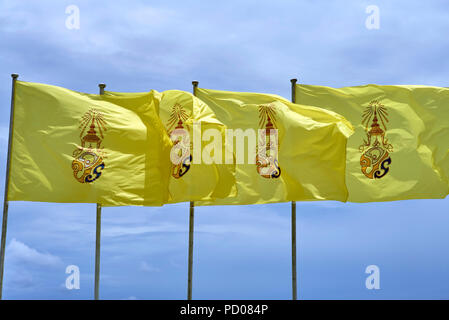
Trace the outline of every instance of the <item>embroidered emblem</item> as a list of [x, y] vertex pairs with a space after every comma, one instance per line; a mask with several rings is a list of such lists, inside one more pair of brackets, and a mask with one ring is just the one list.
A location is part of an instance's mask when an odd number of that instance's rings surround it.
[[72, 168], [75, 179], [81, 183], [91, 183], [98, 179], [102, 174], [105, 165], [103, 160], [105, 156], [101, 143], [104, 138], [103, 133], [106, 129], [106, 124], [102, 113], [93, 108], [91, 108], [85, 113], [81, 119], [79, 127], [81, 131], [80, 133], [81, 147], [78, 147], [73, 153], [74, 160], [72, 162]]
[[177, 164], [172, 163], [172, 176], [176, 179], [178, 179], [185, 175], [189, 170], [191, 166], [192, 159], [189, 132], [184, 128], [185, 122], [190, 117], [186, 111], [180, 104], [176, 103], [172, 108], [167, 124], [168, 131], [174, 145], [174, 149], [177, 153]]
[[[390, 153], [393, 152], [393, 146], [388, 141], [385, 136], [387, 130], [386, 123], [388, 123], [388, 113], [386, 107], [377, 100], [373, 100], [365, 110], [362, 116], [362, 124], [365, 125], [365, 129], [367, 133], [367, 139], [359, 148], [359, 150], [362, 154], [360, 159], [361, 171], [367, 178], [374, 179], [382, 178], [389, 172], [391, 161]], [[378, 123], [380, 119], [381, 124]], [[370, 122], [371, 124], [369, 129]]]
[[265, 178], [279, 178], [281, 171], [278, 161], [278, 136], [276, 122], [276, 113], [275, 106], [272, 104], [259, 105], [259, 130], [256, 160], [256, 168], [258, 173]]

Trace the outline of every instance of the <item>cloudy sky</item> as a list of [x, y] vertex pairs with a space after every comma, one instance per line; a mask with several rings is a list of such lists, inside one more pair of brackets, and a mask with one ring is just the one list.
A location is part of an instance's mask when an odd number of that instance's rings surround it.
[[[201, 87], [226, 90], [266, 92], [290, 97], [290, 78], [297, 77], [301, 83], [325, 85], [338, 87], [371, 83], [382, 84], [418, 84], [448, 86], [449, 6], [446, 1], [201, 1], [25, 1], [1, 0], [0, 6], [0, 182], [4, 179], [6, 160], [11, 82], [10, 73], [20, 73], [20, 80], [52, 84], [83, 92], [98, 93], [98, 83], [104, 82], [111, 91], [138, 91], [178, 89], [191, 91], [191, 80], [199, 80]], [[372, 204], [298, 203], [298, 275], [299, 297], [303, 299], [406, 299], [449, 299], [449, 200], [415, 200]], [[289, 203], [258, 206], [196, 208], [193, 297], [198, 299], [291, 299], [290, 260], [290, 207]], [[27, 203], [10, 203], [7, 242], [4, 290], [4, 299], [91, 299], [93, 294], [95, 232], [95, 206]], [[103, 210], [100, 296], [105, 299], [185, 299], [187, 290], [188, 204], [179, 204], [156, 208], [108, 208]], [[366, 290], [366, 266], [375, 264], [380, 268], [380, 290]], [[65, 286], [67, 265], [77, 265], [81, 273], [79, 290], [68, 290]], [[367, 29], [365, 25], [368, 5], [377, 5], [380, 11], [380, 29]], [[68, 29], [66, 8], [74, 4], [80, 9], [80, 29]]]

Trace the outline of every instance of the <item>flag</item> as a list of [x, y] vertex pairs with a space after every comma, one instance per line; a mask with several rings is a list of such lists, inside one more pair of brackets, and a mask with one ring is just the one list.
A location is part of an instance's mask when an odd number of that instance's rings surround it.
[[349, 120], [355, 128], [355, 134], [349, 138], [347, 150], [346, 181], [349, 193], [348, 201], [357, 202], [386, 201], [412, 199], [443, 198], [448, 194], [449, 152], [449, 89], [425, 86], [414, 86], [368, 85], [336, 89], [322, 86], [296, 85], [296, 98], [298, 102], [328, 109], [341, 114]]
[[168, 203], [174, 203], [191, 201], [210, 200], [218, 198], [232, 197], [236, 195], [235, 176], [235, 165], [231, 163], [227, 164], [214, 162], [212, 158], [225, 153], [226, 145], [222, 144], [216, 149], [209, 150], [210, 141], [215, 139], [224, 140], [225, 126], [216, 117], [213, 111], [203, 102], [188, 92], [177, 90], [169, 90], [161, 92], [153, 90], [148, 93], [123, 93], [106, 91], [104, 95], [116, 97], [137, 97], [142, 96], [152, 100], [155, 105], [161, 120], [164, 125], [174, 144], [172, 155], [176, 153], [176, 159], [170, 159], [171, 171], [169, 186], [170, 197]]
[[157, 114], [154, 104], [149, 103], [149, 99], [113, 97], [81, 93], [58, 87], [42, 84], [16, 81], [15, 87], [12, 148], [8, 200], [35, 201], [69, 203], [98, 203], [105, 206], [140, 205], [162, 205], [168, 200], [168, 184], [170, 171], [169, 156], [172, 144]]
[[347, 137], [352, 134], [351, 125], [342, 117], [335, 113], [308, 106], [294, 104], [277, 95], [253, 93], [230, 92], [198, 88], [196, 96], [209, 106], [216, 115], [218, 120], [227, 126], [227, 139], [232, 148], [236, 169], [237, 197], [195, 203], [199, 205], [237, 205], [309, 200], [333, 200], [346, 201], [347, 193], [345, 185], [345, 154]]

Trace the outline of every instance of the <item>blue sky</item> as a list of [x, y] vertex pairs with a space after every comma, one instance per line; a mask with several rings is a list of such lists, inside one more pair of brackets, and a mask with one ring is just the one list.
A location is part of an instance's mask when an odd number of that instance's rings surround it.
[[[446, 1], [194, 1], [38, 1], [1, 0], [0, 9], [0, 182], [4, 179], [6, 160], [11, 80], [10, 73], [20, 73], [20, 80], [52, 84], [83, 92], [98, 93], [98, 83], [104, 82], [111, 91], [138, 91], [178, 89], [191, 91], [191, 80], [200, 80], [200, 87], [226, 90], [268, 92], [290, 97], [290, 78], [297, 77], [303, 83], [338, 87], [371, 83], [382, 84], [417, 84], [448, 86], [449, 63], [446, 56], [449, 48], [449, 6]], [[449, 200], [412, 200], [386, 203], [357, 204], [329, 202], [297, 204], [299, 298], [308, 299], [449, 299]], [[291, 299], [290, 264], [290, 203], [268, 205], [206, 208], [196, 208], [193, 290], [194, 299]], [[91, 299], [93, 294], [95, 231], [95, 206], [28, 203], [10, 203], [5, 272], [4, 299]], [[106, 299], [185, 299], [187, 290], [188, 204], [179, 204], [156, 208], [107, 208], [103, 210], [100, 297]], [[72, 264], [78, 265], [81, 272], [80, 290], [67, 290], [65, 268]], [[372, 263], [380, 267], [380, 290], [367, 290], [365, 268]], [[367, 5], [377, 5], [380, 10], [380, 29], [368, 30], [365, 26]], [[65, 27], [68, 5], [77, 5], [80, 10], [80, 30], [70, 30]]]

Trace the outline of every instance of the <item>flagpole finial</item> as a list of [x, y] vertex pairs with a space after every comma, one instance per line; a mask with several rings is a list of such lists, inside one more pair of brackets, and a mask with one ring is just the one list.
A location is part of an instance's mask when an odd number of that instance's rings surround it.
[[192, 81], [193, 88], [193, 92], [192, 92], [195, 97], [196, 95], [196, 94], [199, 82], [197, 81]]
[[294, 103], [296, 103], [296, 86], [297, 80], [296, 78], [292, 78], [291, 80], [290, 78], [291, 84], [291, 101]]
[[14, 80], [18, 78], [19, 76], [19, 75], [14, 73], [12, 74], [11, 75], [11, 76]]
[[101, 83], [98, 85], [100, 90], [100, 95], [103, 95], [104, 94], [104, 90], [106, 86], [106, 84], [102, 83]]

